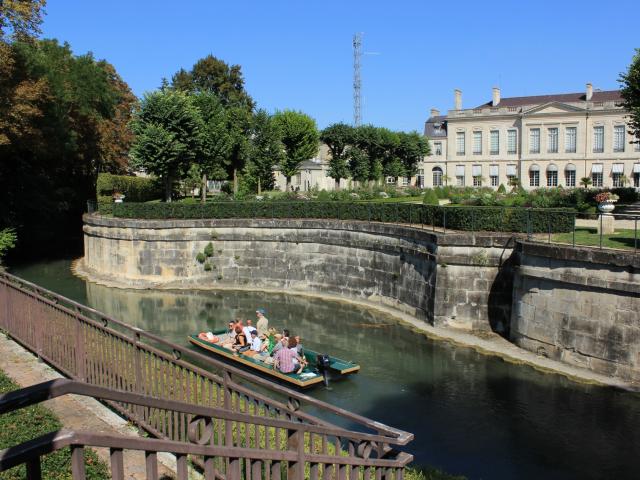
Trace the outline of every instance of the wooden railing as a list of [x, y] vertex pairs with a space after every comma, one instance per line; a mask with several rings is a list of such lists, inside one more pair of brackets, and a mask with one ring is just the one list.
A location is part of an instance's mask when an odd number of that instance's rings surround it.
[[[189, 442], [195, 406], [247, 416], [233, 424], [223, 415], [211, 416], [211, 422], [201, 427], [211, 430], [212, 443], [229, 447], [262, 450], [284, 440], [288, 426], [277, 422], [292, 422], [318, 428], [335, 428], [336, 422], [349, 425], [353, 438], [344, 443], [345, 434], [337, 436], [322, 430], [309, 431], [306, 440], [299, 443], [304, 455], [327, 454], [354, 459], [360, 449], [380, 460], [398, 457], [395, 448], [405, 445], [413, 439], [413, 435], [321, 401], [299, 392], [254, 375], [114, 319], [102, 313], [6, 273], [0, 273], [0, 328], [18, 342], [68, 377], [94, 387], [100, 387], [119, 392], [120, 397], [103, 396], [104, 401], [133, 422], [157, 438], [172, 442]], [[189, 405], [191, 409], [167, 408], [148, 402], [152, 398]], [[304, 412], [306, 407], [312, 407], [321, 417]], [[144, 397], [145, 402], [133, 400]]]
[[[407, 453], [395, 453], [387, 458], [376, 458], [374, 445], [389, 441], [386, 437], [359, 433], [336, 427], [312, 425], [295, 421], [266, 418], [215, 407], [201, 406], [94, 386], [82, 382], [60, 379], [25, 388], [0, 396], [0, 415], [50, 399], [69, 394], [83, 395], [108, 401], [187, 416], [187, 438], [183, 441], [178, 441], [98, 434], [63, 430], [52, 432], [0, 452], [0, 471], [26, 463], [28, 479], [41, 479], [40, 461], [43, 455], [67, 446], [71, 447], [72, 474], [74, 479], [85, 479], [84, 447], [109, 447], [112, 478], [125, 479], [123, 450], [145, 451], [147, 479], [158, 479], [157, 453], [162, 452], [173, 453], [176, 458], [178, 480], [188, 479], [190, 464], [200, 465], [206, 479], [247, 480], [302, 480], [306, 478], [313, 480], [368, 480], [372, 479], [403, 480], [403, 468], [413, 459]], [[221, 424], [226, 435], [217, 435], [215, 424]], [[232, 437], [245, 437], [247, 446]]]

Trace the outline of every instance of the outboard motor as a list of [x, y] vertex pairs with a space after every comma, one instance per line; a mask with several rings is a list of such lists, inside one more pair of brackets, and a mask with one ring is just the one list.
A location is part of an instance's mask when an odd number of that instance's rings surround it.
[[329, 383], [329, 377], [328, 379], [330, 361], [330, 357], [325, 354], [318, 354], [316, 361], [316, 366], [318, 373], [322, 374], [324, 381], [325, 386], [328, 387]]

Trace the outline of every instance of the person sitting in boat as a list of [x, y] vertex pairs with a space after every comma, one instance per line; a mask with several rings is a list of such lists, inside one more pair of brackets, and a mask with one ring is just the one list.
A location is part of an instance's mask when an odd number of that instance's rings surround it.
[[254, 328], [250, 319], [246, 319], [246, 325], [242, 328], [244, 333], [247, 340], [248, 341], [250, 341], [251, 337], [251, 332]]
[[298, 345], [296, 337], [290, 337], [287, 343], [287, 348], [292, 351], [296, 355], [293, 361], [295, 365], [297, 372], [295, 373], [299, 374], [301, 373], [306, 365], [306, 361], [299, 353], [298, 349]]
[[232, 321], [230, 321], [228, 325], [228, 329], [225, 333], [225, 338], [222, 340], [221, 345], [226, 348], [231, 348], [232, 346], [235, 342], [235, 338], [236, 334], [235, 332], [236, 322]]
[[283, 338], [286, 338], [288, 342], [290, 335], [290, 333], [288, 329], [283, 329], [282, 334]]
[[274, 368], [285, 374], [294, 372], [297, 369], [295, 361], [296, 359], [298, 362], [298, 366], [300, 360], [296, 353], [294, 349], [288, 347], [288, 342], [283, 339], [283, 348], [279, 349], [276, 353], [274, 359]]
[[236, 335], [234, 345], [233, 343], [232, 349], [236, 352], [243, 352], [249, 349], [250, 347], [248, 343], [245, 335], [242, 328], [240, 326], [236, 326], [235, 331]]
[[210, 331], [207, 332], [202, 332], [198, 334], [198, 338], [199, 338], [208, 342], [213, 343], [217, 343], [220, 339]]
[[266, 338], [269, 330], [268, 326], [269, 322], [265, 315], [266, 311], [261, 308], [256, 310], [257, 319], [256, 328], [257, 329], [259, 338]]
[[262, 352], [263, 348], [263, 344], [261, 340], [258, 336], [258, 333], [256, 329], [252, 329], [250, 334], [251, 336], [249, 343], [249, 349], [244, 353], [247, 355], [253, 356], [258, 354]]

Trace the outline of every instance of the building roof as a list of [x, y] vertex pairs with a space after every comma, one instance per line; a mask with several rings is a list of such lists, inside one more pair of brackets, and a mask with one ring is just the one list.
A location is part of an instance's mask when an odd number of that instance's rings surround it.
[[[425, 124], [425, 128], [424, 135], [430, 137], [446, 137], [447, 133], [446, 124], [447, 116], [441, 115], [439, 116], [433, 116], [428, 119]], [[440, 129], [436, 129], [435, 126], [438, 124], [442, 125]]]
[[[512, 97], [501, 98], [497, 107], [518, 107], [532, 105], [543, 104], [551, 102], [556, 102], [573, 103], [586, 101], [586, 92], [579, 92], [577, 93], [571, 93], [547, 95]], [[600, 91], [594, 90], [591, 102], [621, 101], [622, 99], [619, 90], [605, 91]], [[490, 101], [475, 108], [493, 107], [492, 101]]]

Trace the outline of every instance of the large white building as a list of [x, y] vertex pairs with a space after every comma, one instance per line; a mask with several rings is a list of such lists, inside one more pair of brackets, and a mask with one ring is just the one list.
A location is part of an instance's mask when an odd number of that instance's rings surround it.
[[526, 189], [557, 186], [579, 187], [581, 178], [589, 176], [594, 187], [640, 186], [640, 144], [632, 143], [634, 139], [627, 129], [628, 114], [619, 104], [621, 100], [619, 91], [597, 91], [588, 83], [584, 92], [537, 96], [501, 98], [500, 89], [494, 87], [491, 101], [471, 109], [462, 109], [462, 92], [455, 90], [454, 108], [444, 117], [434, 108], [425, 125], [425, 136], [430, 140], [431, 152], [420, 168], [418, 183], [426, 187], [441, 186], [445, 184], [463, 186], [488, 186], [496, 188], [501, 184], [507, 186], [512, 178], [518, 179]]

